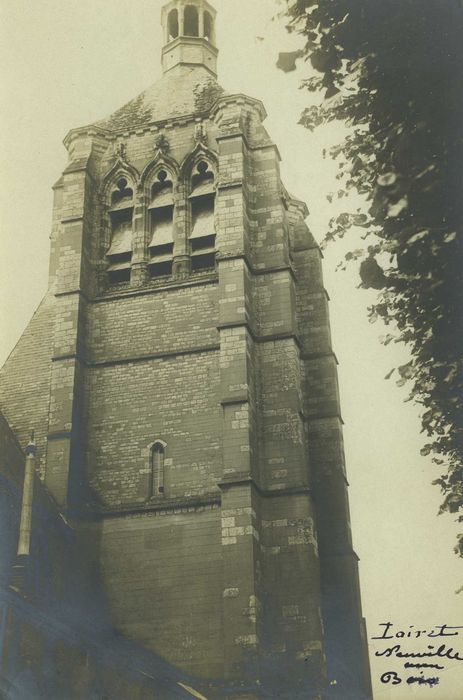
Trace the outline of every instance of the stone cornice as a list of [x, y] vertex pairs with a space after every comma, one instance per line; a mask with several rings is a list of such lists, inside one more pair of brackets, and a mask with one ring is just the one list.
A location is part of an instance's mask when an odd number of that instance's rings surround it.
[[99, 136], [106, 139], [111, 139], [112, 132], [108, 130], [98, 126], [93, 124], [89, 125], [86, 125], [82, 127], [77, 127], [70, 130], [62, 141], [67, 150], [74, 139], [79, 137], [83, 135], [88, 136]]
[[220, 109], [232, 104], [241, 105], [247, 105], [252, 107], [257, 110], [262, 121], [268, 116], [262, 101], [248, 96], [242, 93], [237, 93], [235, 94], [229, 94], [220, 96], [211, 108], [210, 113], [211, 118], [215, 117]]
[[86, 513], [87, 517], [99, 519], [121, 517], [132, 515], [158, 514], [163, 515], [170, 513], [177, 514], [183, 512], [191, 512], [191, 508], [200, 509], [209, 506], [219, 506], [221, 502], [221, 496], [220, 492], [213, 492], [199, 495], [172, 497], [161, 497], [154, 499], [148, 500], [142, 503], [134, 503], [122, 504], [118, 506], [105, 506], [89, 507]]
[[201, 278], [192, 278], [185, 280], [173, 280], [169, 283], [162, 284], [156, 287], [145, 286], [138, 288], [126, 288], [118, 291], [112, 290], [106, 292], [91, 300], [91, 303], [102, 303], [129, 297], [142, 296], [148, 294], [155, 294], [179, 290], [177, 289], [213, 284], [218, 285], [218, 274], [214, 272], [209, 275]]
[[131, 364], [156, 360], [164, 360], [175, 357], [214, 352], [218, 352], [221, 346], [217, 343], [213, 344], [193, 347], [189, 348], [182, 348], [167, 350], [149, 354], [110, 358], [102, 360], [95, 360], [87, 359], [75, 352], [62, 355], [56, 355], [51, 358], [51, 362], [58, 362], [77, 361], [89, 368], [111, 367], [113, 366]]
[[255, 489], [260, 496], [268, 498], [301, 495], [312, 495], [312, 491], [308, 484], [304, 484], [293, 486], [288, 486], [281, 488], [264, 488], [258, 484], [251, 474], [247, 473], [237, 473], [229, 475], [217, 484], [222, 491], [229, 488], [248, 485]]
[[[95, 136], [103, 138], [110, 142], [121, 136], [141, 135], [145, 133], [155, 132], [161, 129], [170, 128], [180, 124], [186, 125], [190, 122], [194, 122], [199, 118], [213, 118], [221, 107], [225, 107], [230, 104], [247, 105], [257, 108], [260, 117], [263, 121], [267, 115], [264, 105], [260, 100], [239, 93], [219, 97], [210, 110], [204, 110], [188, 114], [161, 120], [154, 120], [141, 127], [139, 125], [131, 129], [124, 128], [112, 130], [93, 124], [86, 125], [71, 129], [64, 138], [63, 143], [67, 150], [74, 139], [84, 136]], [[264, 144], [262, 147], [276, 146], [273, 144]]]

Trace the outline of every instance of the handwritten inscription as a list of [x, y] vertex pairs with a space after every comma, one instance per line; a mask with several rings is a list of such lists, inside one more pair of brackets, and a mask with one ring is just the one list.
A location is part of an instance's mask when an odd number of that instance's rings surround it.
[[[428, 629], [417, 628], [412, 624], [406, 629], [399, 629], [391, 622], [379, 623], [380, 633], [370, 638], [384, 643], [375, 652], [375, 656], [393, 660], [395, 663], [391, 662], [392, 667], [383, 673], [380, 677], [381, 683], [394, 686], [404, 684], [431, 687], [440, 684], [440, 676], [435, 672], [444, 670], [447, 662], [463, 662], [463, 652], [460, 635], [463, 626], [437, 625]], [[428, 644], [428, 639], [437, 641]], [[455, 638], [449, 639], [444, 642], [442, 638]]]

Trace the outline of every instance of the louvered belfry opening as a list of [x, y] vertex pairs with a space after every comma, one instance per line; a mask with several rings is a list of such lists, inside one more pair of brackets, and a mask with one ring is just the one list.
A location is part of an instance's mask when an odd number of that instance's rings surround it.
[[132, 253], [132, 229], [133, 207], [133, 191], [128, 185], [127, 179], [123, 177], [117, 181], [117, 188], [112, 192], [109, 212], [111, 227], [111, 243], [106, 255], [109, 263], [108, 270], [109, 282], [113, 284], [130, 281]]
[[150, 277], [163, 277], [172, 275], [173, 251], [174, 244], [173, 233], [173, 217], [174, 213], [173, 184], [165, 170], [161, 170], [158, 174], [157, 178], [151, 189], [151, 198], [149, 206], [151, 240], [149, 244], [150, 260]]
[[192, 264], [192, 270], [196, 271], [215, 268], [215, 219], [214, 215], [215, 203], [215, 195], [214, 176], [207, 162], [200, 161], [192, 177], [191, 184], [190, 204], [191, 210], [191, 226], [189, 239]]

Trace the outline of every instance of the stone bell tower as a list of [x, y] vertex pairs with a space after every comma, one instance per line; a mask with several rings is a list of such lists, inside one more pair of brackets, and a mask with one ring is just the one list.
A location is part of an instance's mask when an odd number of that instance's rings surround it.
[[307, 207], [288, 193], [280, 179], [278, 150], [263, 126], [265, 111], [260, 101], [241, 94], [226, 94], [217, 82], [216, 12], [205, 0], [173, 0], [163, 7], [162, 78], [154, 85], [105, 120], [70, 131], [64, 142], [70, 159], [55, 187], [49, 291], [3, 370], [0, 383], [2, 409], [21, 440], [34, 424], [42, 479], [53, 498], [75, 528], [93, 523], [102, 589], [116, 630], [201, 680], [206, 697], [370, 698], [368, 665], [355, 555], [351, 540], [335, 359], [331, 346], [327, 301], [322, 279], [320, 251], [305, 223]]

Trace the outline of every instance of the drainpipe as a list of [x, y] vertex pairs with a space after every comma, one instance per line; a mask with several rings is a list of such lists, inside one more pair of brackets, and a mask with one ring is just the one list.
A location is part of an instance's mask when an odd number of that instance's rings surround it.
[[34, 439], [34, 433], [32, 433], [30, 441], [25, 450], [26, 455], [21, 515], [19, 534], [19, 539], [17, 552], [17, 556], [30, 555], [31, 525], [32, 515], [33, 493], [35, 470], [35, 464], [37, 448]]
[[33, 497], [33, 492], [35, 472], [35, 465], [37, 448], [34, 439], [34, 433], [32, 432], [31, 438], [25, 450], [26, 455], [23, 488], [19, 534], [17, 553], [12, 569], [10, 588], [25, 597], [29, 594], [28, 575], [28, 567], [30, 551]]

